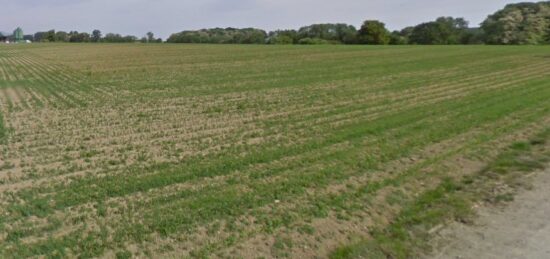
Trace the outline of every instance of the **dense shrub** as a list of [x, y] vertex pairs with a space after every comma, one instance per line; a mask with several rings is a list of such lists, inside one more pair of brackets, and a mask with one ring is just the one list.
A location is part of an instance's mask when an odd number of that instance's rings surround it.
[[299, 44], [306, 45], [313, 45], [330, 44], [334, 44], [335, 42], [328, 41], [323, 39], [315, 38], [304, 38], [299, 40]]

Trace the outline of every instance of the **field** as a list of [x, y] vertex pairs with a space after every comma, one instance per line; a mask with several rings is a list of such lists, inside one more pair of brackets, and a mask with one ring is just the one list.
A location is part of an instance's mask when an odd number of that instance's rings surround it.
[[343, 245], [368, 237], [372, 228], [389, 225], [405, 206], [446, 180], [474, 174], [510, 144], [534, 136], [550, 126], [550, 47], [458, 46], [413, 46], [391, 47], [353, 46], [286, 46], [50, 44], [0, 46], [0, 258], [40, 256], [55, 257], [161, 257], [325, 257]]

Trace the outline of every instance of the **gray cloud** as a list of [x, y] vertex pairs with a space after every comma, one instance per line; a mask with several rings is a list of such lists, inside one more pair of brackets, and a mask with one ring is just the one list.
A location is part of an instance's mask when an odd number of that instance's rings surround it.
[[197, 1], [181, 0], [31, 0], [0, 0], [1, 13], [0, 18], [0, 30], [9, 31], [18, 26], [22, 26], [26, 33], [51, 29], [66, 30], [90, 31], [97, 28], [105, 32], [114, 32], [142, 36], [149, 30], [165, 38], [171, 33], [187, 29], [197, 29], [211, 27], [258, 27], [268, 30], [294, 28], [313, 23], [328, 22], [344, 22], [359, 26], [364, 19], [379, 19], [385, 22], [390, 29], [397, 29], [431, 20], [439, 16], [453, 16], [464, 17], [476, 26], [489, 14], [509, 3], [520, 1], [490, 0], [477, 1], [471, 0], [418, 0], [414, 1], [400, 0], [277, 0], [203, 0]]

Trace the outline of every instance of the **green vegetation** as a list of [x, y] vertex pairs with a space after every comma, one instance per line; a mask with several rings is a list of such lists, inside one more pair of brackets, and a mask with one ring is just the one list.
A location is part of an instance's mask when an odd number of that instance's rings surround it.
[[[366, 226], [382, 229], [400, 216], [462, 186], [456, 176], [476, 175], [481, 168], [460, 171], [464, 163], [484, 164], [522, 137], [532, 135], [550, 122], [548, 47], [480, 46], [299, 46], [156, 44], [38, 44], [0, 47], [0, 111], [10, 129], [8, 140], [1, 144], [0, 189], [0, 257], [148, 257], [190, 256], [195, 257], [264, 256], [297, 257], [328, 256], [336, 241], [370, 234]], [[426, 198], [415, 196], [437, 190]]]
[[[478, 27], [469, 27], [469, 23], [464, 18], [456, 17], [440, 17], [432, 21], [390, 32], [386, 29], [384, 23], [376, 20], [366, 20], [358, 31], [353, 25], [339, 23], [335, 24], [326, 23], [309, 25], [296, 30], [277, 30], [269, 32], [255, 28], [215, 28], [196, 30], [187, 30], [173, 34], [165, 41], [169, 43], [245, 44], [276, 44], [280, 45], [293, 44], [315, 45], [326, 44], [336, 44], [403, 45], [407, 44], [424, 45], [490, 44], [521, 45], [529, 44], [534, 45], [550, 44], [550, 2], [545, 1], [536, 3], [523, 3], [511, 4], [491, 15]], [[69, 32], [51, 30], [44, 32], [38, 32], [25, 38], [39, 42], [81, 42], [128, 43], [132, 42], [153, 43], [163, 43], [162, 39], [154, 38], [154, 34], [150, 32], [140, 39], [132, 35], [124, 36], [113, 33], [109, 33], [103, 36], [100, 30], [95, 30], [91, 33], [73, 31]]]
[[[532, 45], [545, 44], [550, 44], [550, 2], [540, 2], [536, 3], [525, 3], [511, 4], [491, 15], [481, 24], [481, 28], [474, 27], [470, 28], [468, 22], [462, 18], [446, 17], [440, 17], [433, 21], [420, 24], [389, 33], [382, 22], [374, 20], [366, 20], [358, 31], [354, 26], [345, 24], [316, 24], [300, 28], [298, 31], [292, 30], [276, 31], [268, 33], [262, 30], [249, 28], [241, 30], [232, 28], [222, 29], [218, 28], [214, 29], [195, 31], [187, 31], [171, 35], [167, 42], [176, 43], [253, 43], [260, 44], [264, 43], [273, 44], [362, 44], [383, 45], [387, 44], [398, 45], [408, 44], [431, 45], [486, 44]], [[254, 40], [249, 40], [250, 36], [235, 37], [234, 33], [241, 32], [255, 32], [255, 34], [241, 33], [245, 35], [255, 35]]]
[[5, 138], [6, 134], [6, 130], [4, 125], [4, 121], [1, 112], [0, 115], [0, 141], [1, 141]]
[[70, 42], [75, 43], [88, 42], [92, 42], [99, 43], [97, 42], [112, 43], [128, 43], [135, 42], [139, 39], [136, 37], [131, 35], [123, 36], [119, 34], [113, 33], [107, 33], [103, 38], [100, 30], [94, 30], [91, 35], [85, 32], [71, 31], [70, 32], [50, 30], [45, 32], [38, 32], [33, 35], [33, 40], [37, 42]]
[[363, 44], [384, 45], [390, 43], [390, 35], [389, 31], [385, 28], [385, 24], [378, 21], [365, 21], [358, 33], [359, 42]]
[[185, 31], [171, 35], [166, 41], [170, 43], [207, 43], [240, 44], [264, 44], [267, 36], [266, 32], [262, 30], [252, 28], [242, 29], [228, 28], [224, 29], [220, 28], [216, 28], [212, 29], [206, 29], [198, 31]]
[[417, 44], [431, 45], [435, 44], [440, 45], [446, 45], [464, 43], [469, 43], [465, 41], [466, 33], [468, 29], [468, 24], [463, 18], [441, 17], [435, 21], [421, 24], [413, 28], [409, 36], [408, 43]]
[[[384, 229], [371, 231], [372, 239], [362, 241], [353, 245], [342, 247], [332, 253], [331, 258], [409, 258], [418, 257], [432, 249], [429, 243], [432, 237], [432, 231], [450, 221], [469, 222], [474, 213], [472, 209], [473, 205], [482, 201], [496, 203], [513, 200], [514, 192], [529, 184], [525, 178], [525, 173], [532, 172], [539, 169], [543, 169], [550, 160], [550, 127], [528, 142], [517, 142], [510, 146], [486, 167], [475, 174], [466, 176], [461, 179], [446, 178], [437, 188], [427, 191], [418, 198], [405, 206], [394, 222]], [[501, 191], [496, 192], [498, 186]]]
[[489, 16], [482, 24], [482, 28], [486, 35], [486, 43], [491, 44], [550, 44], [550, 1], [544, 1], [546, 2], [509, 4], [503, 9], [498, 11], [494, 14]]
[[298, 42], [306, 40], [320, 40], [324, 41], [328, 43], [335, 43], [354, 44], [358, 43], [357, 38], [357, 31], [355, 27], [351, 25], [343, 24], [313, 24], [315, 25], [306, 26], [299, 29], [295, 35], [296, 36], [294, 40]]

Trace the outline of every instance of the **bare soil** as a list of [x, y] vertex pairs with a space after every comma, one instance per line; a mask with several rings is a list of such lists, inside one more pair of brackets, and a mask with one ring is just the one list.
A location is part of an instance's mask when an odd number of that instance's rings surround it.
[[550, 187], [550, 168], [544, 171], [530, 175], [533, 179], [533, 188], [517, 195], [514, 200], [503, 207], [482, 207], [478, 209], [479, 216], [473, 225], [456, 223], [439, 233], [441, 240], [437, 241], [445, 244], [431, 258], [459, 258], [463, 259], [476, 258], [550, 258]]

